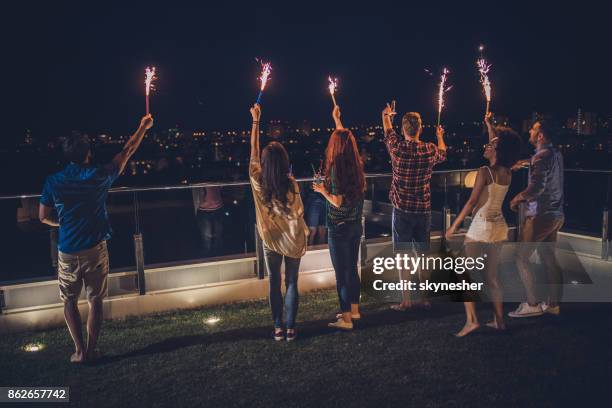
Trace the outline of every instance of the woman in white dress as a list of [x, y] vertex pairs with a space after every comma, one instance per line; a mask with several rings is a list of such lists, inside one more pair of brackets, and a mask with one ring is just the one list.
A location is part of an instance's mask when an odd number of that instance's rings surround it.
[[[503, 319], [502, 291], [497, 276], [497, 267], [503, 241], [507, 241], [508, 227], [502, 212], [502, 205], [512, 179], [511, 168], [518, 160], [521, 148], [521, 140], [519, 135], [511, 129], [506, 127], [495, 127], [492, 122], [492, 115], [490, 112], [485, 118], [489, 136], [489, 143], [485, 146], [484, 157], [489, 161], [489, 165], [481, 167], [477, 174], [474, 187], [470, 197], [450, 228], [446, 233], [446, 239], [450, 240], [453, 235], [468, 214], [472, 214], [472, 221], [466, 234], [464, 244], [466, 256], [474, 258], [485, 256], [485, 262], [484, 275], [486, 288], [493, 304], [494, 312], [494, 319], [485, 325], [492, 328], [503, 330], [505, 326]], [[480, 327], [473, 301], [464, 302], [466, 314], [466, 324], [455, 336], [462, 337], [472, 332]]]

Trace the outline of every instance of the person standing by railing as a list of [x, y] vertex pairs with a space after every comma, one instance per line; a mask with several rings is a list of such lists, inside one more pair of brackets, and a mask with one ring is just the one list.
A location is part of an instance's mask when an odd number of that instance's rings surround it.
[[[308, 236], [308, 228], [304, 220], [304, 209], [297, 181], [290, 175], [288, 154], [279, 142], [271, 142], [266, 146], [260, 156], [260, 146], [259, 142], [261, 109], [259, 104], [255, 104], [250, 110], [253, 122], [251, 132], [251, 152], [249, 174], [255, 205], [257, 229], [264, 245], [264, 255], [270, 284], [270, 303], [274, 325], [273, 337], [277, 342], [285, 339], [292, 342], [297, 336], [295, 324], [297, 316], [299, 299], [298, 288], [298, 272], [301, 258], [306, 252]], [[285, 264], [285, 279], [286, 293], [285, 297], [286, 337], [283, 328], [283, 302], [281, 290], [281, 265], [284, 258]]]
[[[529, 179], [527, 188], [515, 196], [510, 204], [511, 210], [518, 211], [520, 203], [525, 203], [525, 220], [522, 230], [517, 257], [517, 265], [521, 279], [526, 291], [527, 302], [521, 303], [515, 311], [509, 313], [509, 317], [528, 317], [541, 315], [545, 312], [558, 315], [560, 311], [559, 303], [561, 297], [562, 283], [562, 271], [556, 259], [555, 252], [555, 246], [558, 232], [564, 223], [563, 160], [562, 153], [553, 146], [554, 133], [549, 123], [542, 120], [534, 123], [529, 132], [529, 142], [536, 147], [536, 151], [530, 162], [529, 173]], [[536, 249], [541, 260], [546, 270], [549, 289], [548, 300], [542, 303], [538, 302], [535, 288], [534, 277], [529, 265], [529, 258]]]
[[[495, 128], [492, 122], [492, 113], [488, 113], [485, 119], [489, 137], [489, 142], [485, 147], [484, 156], [489, 162], [489, 166], [484, 166], [479, 169], [471, 195], [462, 210], [457, 216], [451, 227], [447, 230], [445, 238], [450, 241], [456, 231], [461, 225], [468, 214], [473, 214], [472, 220], [463, 242], [466, 256], [472, 259], [482, 257], [486, 259], [485, 264], [484, 276], [487, 290], [494, 309], [494, 319], [485, 325], [491, 328], [501, 330], [505, 329], [502, 298], [503, 294], [497, 275], [497, 271], [503, 242], [508, 239], [508, 227], [502, 212], [502, 205], [512, 180], [512, 167], [518, 160], [521, 149], [521, 140], [519, 135], [510, 128], [502, 127]], [[464, 327], [455, 335], [462, 338], [480, 327], [476, 312], [475, 301], [476, 293], [467, 293], [469, 300], [464, 301], [466, 320]]]
[[332, 113], [336, 128], [331, 135], [326, 150], [326, 157], [324, 173], [324, 180], [312, 184], [313, 190], [322, 194], [327, 201], [328, 244], [331, 258], [335, 273], [341, 313], [335, 316], [337, 320], [328, 324], [331, 327], [344, 330], [353, 330], [353, 321], [361, 318], [359, 308], [361, 287], [358, 271], [358, 261], [359, 249], [362, 233], [362, 217], [364, 194], [366, 189], [365, 176], [356, 141], [351, 131], [342, 126], [340, 109], [336, 104]]
[[[417, 257], [429, 251], [430, 245], [431, 217], [431, 202], [430, 183], [433, 167], [437, 164], [446, 160], [446, 145], [444, 141], [444, 129], [439, 125], [436, 130], [437, 144], [422, 142], [420, 138], [422, 131], [422, 123], [420, 114], [415, 112], [407, 112], [402, 119], [402, 139], [398, 136], [392, 125], [392, 119], [395, 114], [394, 109], [388, 103], [382, 113], [383, 128], [385, 136], [384, 140], [391, 159], [392, 171], [392, 181], [389, 196], [390, 200], [393, 205], [392, 226], [393, 252], [404, 251], [414, 252]], [[403, 291], [401, 304], [393, 305], [392, 309], [399, 311], [404, 311], [413, 306], [408, 291]], [[422, 299], [422, 304], [428, 306], [430, 302], [426, 299]], [[405, 280], [400, 269], [400, 281]], [[422, 282], [422, 270], [418, 270]]]
[[224, 214], [222, 194], [222, 190], [220, 186], [209, 186], [192, 190], [196, 213], [196, 217], [201, 237], [203, 248], [202, 254], [205, 258], [213, 256], [219, 256], [223, 249], [223, 234]]
[[[110, 163], [104, 166], [93, 166], [90, 139], [85, 135], [73, 134], [64, 141], [63, 149], [69, 163], [64, 170], [47, 177], [40, 200], [39, 213], [40, 222], [59, 228], [58, 276], [60, 292], [60, 297], [64, 304], [64, 316], [75, 346], [75, 351], [70, 360], [75, 363], [96, 359], [96, 347], [103, 319], [103, 299], [107, 293], [107, 279], [109, 271], [109, 258], [106, 241], [111, 238], [112, 230], [109, 223], [106, 202], [108, 191], [113, 183], [123, 171], [128, 161], [138, 148], [146, 132], [154, 124], [151, 115], [147, 115], [141, 119], [140, 126]], [[89, 313], [87, 321], [87, 344], [83, 342], [82, 324], [78, 306], [78, 300], [84, 283], [89, 307]]]

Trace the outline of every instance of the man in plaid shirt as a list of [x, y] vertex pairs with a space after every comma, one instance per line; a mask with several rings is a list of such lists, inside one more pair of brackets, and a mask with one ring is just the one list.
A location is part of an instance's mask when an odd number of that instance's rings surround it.
[[[382, 114], [386, 148], [391, 156], [392, 170], [392, 182], [389, 197], [393, 206], [392, 229], [393, 251], [408, 250], [415, 250], [417, 257], [429, 250], [430, 242], [431, 218], [431, 204], [430, 181], [434, 165], [446, 160], [446, 146], [443, 138], [444, 130], [439, 126], [436, 130], [437, 144], [421, 142], [422, 124], [420, 114], [415, 112], [406, 113], [402, 119], [402, 137], [400, 138], [392, 126], [392, 119], [395, 114], [394, 109], [388, 103]], [[402, 303], [394, 306], [395, 310], [405, 310], [412, 305], [407, 291], [402, 293]], [[401, 269], [399, 280], [403, 280]]]

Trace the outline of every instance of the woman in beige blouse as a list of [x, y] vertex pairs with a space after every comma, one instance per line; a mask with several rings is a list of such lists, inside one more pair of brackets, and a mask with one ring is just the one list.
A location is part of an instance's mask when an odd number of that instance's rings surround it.
[[[259, 135], [259, 122], [262, 108], [256, 103], [250, 110], [253, 121], [251, 133], [251, 153], [249, 173], [254, 199], [258, 232], [264, 244], [265, 262], [269, 277], [270, 289], [270, 302], [274, 324], [274, 340], [279, 341], [285, 339], [290, 342], [296, 338], [295, 322], [297, 314], [299, 297], [297, 284], [300, 261], [306, 250], [308, 234], [308, 229], [303, 219], [304, 209], [297, 182], [289, 173], [289, 160], [287, 152], [279, 142], [272, 142], [265, 147], [260, 158]], [[286, 294], [284, 304], [286, 323], [286, 337], [283, 328], [283, 305], [280, 270], [283, 257], [285, 262], [285, 278]]]

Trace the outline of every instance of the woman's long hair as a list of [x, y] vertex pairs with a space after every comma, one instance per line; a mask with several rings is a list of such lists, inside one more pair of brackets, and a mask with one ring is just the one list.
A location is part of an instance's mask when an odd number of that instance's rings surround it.
[[496, 164], [503, 167], [510, 168], [519, 160], [522, 149], [522, 142], [520, 137], [513, 129], [506, 127], [500, 126], [496, 128], [497, 139], [498, 138], [496, 150]]
[[293, 188], [293, 184], [289, 172], [289, 160], [287, 152], [281, 144], [277, 142], [272, 142], [263, 149], [261, 160], [262, 169], [260, 182], [262, 186], [264, 203], [270, 212], [272, 211], [273, 201], [277, 201], [280, 205], [281, 210], [286, 214], [290, 212], [289, 205], [288, 192], [291, 191], [295, 196], [296, 192]]
[[350, 130], [344, 129], [336, 129], [331, 135], [326, 150], [325, 176], [328, 186], [333, 182], [336, 190], [335, 194], [343, 195], [347, 206], [352, 206], [363, 197], [366, 188], [365, 177], [362, 163], [354, 136]]

